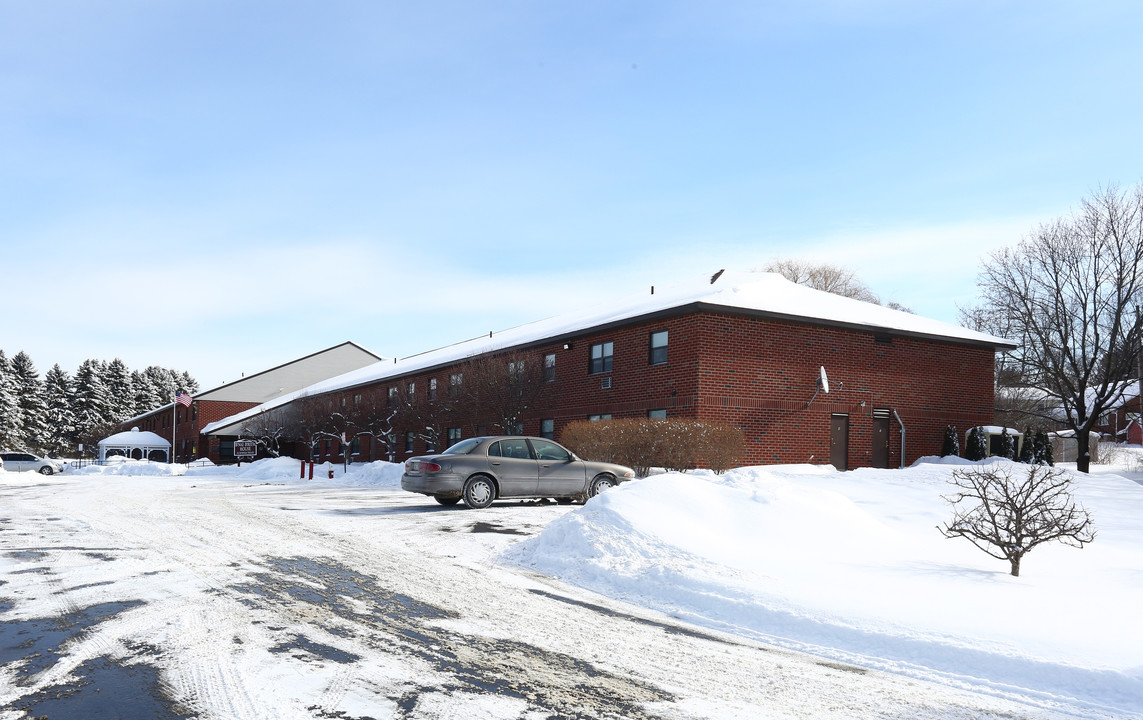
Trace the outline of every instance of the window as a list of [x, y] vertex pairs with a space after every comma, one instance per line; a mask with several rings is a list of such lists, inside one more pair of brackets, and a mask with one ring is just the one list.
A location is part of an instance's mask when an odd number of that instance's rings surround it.
[[360, 405], [362, 395], [358, 393], [354, 395], [353, 401], [355, 406]]
[[506, 428], [506, 434], [515, 435], [523, 435], [523, 423], [519, 421], [513, 423], [509, 423]]
[[523, 359], [518, 361], [510, 361], [508, 364], [508, 371], [510, 380], [514, 382], [521, 380], [524, 376], [524, 372], [525, 368]]
[[387, 403], [390, 408], [396, 405], [398, 401], [398, 388], [394, 386], [388, 388], [387, 399]]
[[531, 459], [532, 456], [528, 446], [528, 440], [521, 438], [503, 440], [493, 443], [489, 446], [488, 453], [491, 456], [496, 456], [519, 459]]
[[410, 431], [406, 432], [405, 439], [405, 452], [411, 453], [413, 450], [415, 439], [414, 432]]
[[648, 410], [647, 415], [649, 419], [667, 419], [667, 409], [651, 409], [653, 410]]
[[455, 444], [461, 440], [461, 428], [457, 427], [452, 427], [447, 429], [448, 444], [451, 446]]
[[429, 380], [428, 391], [428, 399], [431, 401], [435, 401], [437, 394], [437, 382], [436, 378], [432, 378]]
[[600, 421], [611, 420], [612, 418], [611, 414], [607, 413], [608, 414], [594, 414], [588, 416], [588, 420], [594, 422]]
[[452, 373], [450, 377], [449, 395], [454, 398], [459, 396], [461, 386], [463, 382], [463, 373]]
[[556, 354], [554, 353], [544, 355], [544, 369], [543, 378], [545, 382], [555, 382]]
[[415, 394], [415, 382], [409, 382], [406, 387], [407, 397], [409, 401], [413, 401]]
[[589, 370], [589, 374], [594, 374], [608, 372], [612, 371], [613, 349], [613, 342], [605, 342], [591, 345], [591, 352]]
[[541, 419], [541, 425], [540, 436], [547, 439], [554, 439], [554, 419]]
[[360, 455], [361, 451], [360, 446], [360, 436], [355, 436], [351, 442], [350, 451], [352, 455]]
[[668, 331], [664, 330], [650, 333], [649, 364], [654, 365], [667, 363], [668, 357]]
[[343, 410], [345, 408], [347, 404], [347, 400], [345, 397], [341, 397], [340, 400], [340, 406]]
[[547, 442], [543, 440], [535, 439], [529, 441], [538, 460], [547, 460], [559, 462], [567, 462], [572, 459], [567, 450], [553, 442]]

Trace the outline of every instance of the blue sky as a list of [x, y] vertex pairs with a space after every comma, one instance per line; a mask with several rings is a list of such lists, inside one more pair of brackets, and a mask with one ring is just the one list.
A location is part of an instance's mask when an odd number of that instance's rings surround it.
[[724, 267], [754, 268], [777, 256], [830, 261], [852, 267], [876, 293], [933, 317], [955, 322], [957, 304], [972, 304], [981, 258], [1062, 213], [1103, 184], [1133, 185], [1142, 179], [1143, 7], [1139, 3], [817, 1], [692, 3], [652, 2], [69, 2], [0, 0], [0, 239], [4, 260], [0, 349], [29, 351], [42, 373], [55, 361], [70, 372], [85, 357], [121, 357], [134, 369], [153, 363], [191, 371], [207, 388], [349, 339], [385, 356], [402, 356]]

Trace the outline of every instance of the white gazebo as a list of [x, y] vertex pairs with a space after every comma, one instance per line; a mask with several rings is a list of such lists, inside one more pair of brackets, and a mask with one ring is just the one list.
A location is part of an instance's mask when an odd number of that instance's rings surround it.
[[130, 431], [121, 432], [99, 441], [99, 460], [103, 461], [112, 456], [122, 456], [138, 460], [145, 459], [160, 462], [169, 462], [171, 443], [155, 433], [148, 431], [141, 431], [136, 427], [132, 427]]

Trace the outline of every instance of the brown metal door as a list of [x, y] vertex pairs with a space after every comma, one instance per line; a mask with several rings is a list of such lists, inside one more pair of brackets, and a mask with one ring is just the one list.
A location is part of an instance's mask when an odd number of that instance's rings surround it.
[[877, 468], [889, 468], [889, 438], [890, 420], [887, 411], [874, 410], [872, 444], [872, 467]]
[[844, 471], [848, 469], [848, 441], [849, 417], [845, 414], [833, 414], [831, 418], [830, 449], [830, 461], [837, 470]]

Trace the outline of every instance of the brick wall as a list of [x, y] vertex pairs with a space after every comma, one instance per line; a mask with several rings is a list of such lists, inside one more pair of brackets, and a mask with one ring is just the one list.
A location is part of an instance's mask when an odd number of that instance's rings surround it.
[[[616, 417], [646, 417], [649, 410], [664, 409], [672, 416], [727, 422], [743, 428], [747, 441], [746, 463], [829, 463], [831, 415], [847, 414], [849, 426], [847, 465], [851, 468], [871, 466], [874, 409], [895, 410], [906, 427], [906, 465], [920, 456], [939, 453], [943, 428], [949, 423], [959, 429], [992, 422], [994, 353], [990, 348], [908, 338], [881, 336], [868, 332], [714, 312], [691, 313], [643, 321], [527, 349], [538, 364], [548, 352], [556, 355], [555, 379], [524, 421], [524, 433], [539, 435], [541, 418], [554, 419], [556, 437], [567, 424], [600, 413]], [[393, 378], [338, 394], [337, 400], [371, 392], [384, 399], [388, 387], [416, 382], [417, 392], [426, 392], [429, 378], [437, 378], [439, 393], [447, 393], [452, 366]], [[613, 342], [612, 370], [589, 374], [592, 345]], [[649, 363], [650, 334], [662, 330], [668, 331], [668, 362], [656, 365]], [[897, 467], [901, 460], [900, 426], [894, 417], [890, 422], [888, 467]], [[464, 424], [464, 437], [501, 430], [471, 417]], [[427, 450], [419, 439], [411, 452], [404, 452], [404, 428], [397, 426], [398, 461]], [[383, 459], [381, 446], [363, 437], [360, 460]], [[822, 365], [828, 371], [832, 392], [819, 394], [810, 405]], [[339, 460], [336, 442], [330, 454], [320, 459]]]

